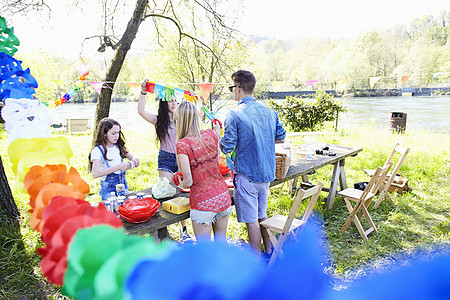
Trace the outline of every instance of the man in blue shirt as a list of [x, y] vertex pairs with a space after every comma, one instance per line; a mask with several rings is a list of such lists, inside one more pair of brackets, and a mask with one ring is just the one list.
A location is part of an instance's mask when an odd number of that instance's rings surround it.
[[221, 139], [219, 126], [213, 127], [220, 140], [219, 144], [223, 153], [231, 153], [235, 148], [234, 175], [234, 199], [238, 221], [247, 225], [250, 244], [257, 253], [261, 253], [261, 237], [267, 253], [271, 253], [271, 245], [269, 236], [266, 229], [259, 223], [267, 219], [267, 209], [269, 188], [270, 182], [275, 179], [275, 144], [284, 142], [286, 132], [275, 111], [266, 105], [258, 102], [252, 96], [255, 88], [256, 80], [253, 74], [249, 71], [239, 70], [231, 75], [233, 83], [229, 88], [234, 95], [234, 99], [239, 102], [237, 107], [229, 111], [224, 124], [224, 135]]

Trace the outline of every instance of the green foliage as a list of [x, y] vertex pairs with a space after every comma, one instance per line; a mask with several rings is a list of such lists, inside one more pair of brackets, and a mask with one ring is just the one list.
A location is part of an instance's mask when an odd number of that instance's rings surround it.
[[[283, 90], [299, 89], [306, 80], [320, 80], [316, 87], [322, 89], [336, 89], [336, 81], [345, 78], [352, 79], [348, 85], [348, 89], [367, 89], [371, 88], [368, 78], [379, 76], [384, 77], [375, 84], [375, 88], [397, 88], [402, 87], [400, 77], [407, 74], [413, 74], [406, 85], [420, 87], [429, 84], [446, 86], [449, 81], [448, 73], [450, 69], [449, 60], [450, 12], [442, 11], [438, 17], [428, 16], [413, 20], [408, 28], [404, 26], [399, 26], [382, 30], [362, 32], [355, 38], [335, 40], [302, 38], [290, 43], [277, 40], [259, 42], [251, 52], [251, 60], [255, 62], [255, 74], [259, 82], [269, 82], [273, 86], [275, 81], [289, 82], [292, 87]], [[438, 77], [432, 77], [437, 72], [443, 73]]]
[[306, 100], [301, 98], [291, 97], [287, 97], [285, 102], [279, 104], [275, 101], [270, 101], [269, 105], [278, 112], [280, 118], [291, 130], [296, 132], [308, 130], [311, 131], [322, 127], [325, 122], [330, 121], [335, 121], [339, 113], [346, 111], [346, 108], [339, 102], [335, 100], [333, 95], [328, 94], [322, 90], [318, 90], [315, 95], [315, 101]]

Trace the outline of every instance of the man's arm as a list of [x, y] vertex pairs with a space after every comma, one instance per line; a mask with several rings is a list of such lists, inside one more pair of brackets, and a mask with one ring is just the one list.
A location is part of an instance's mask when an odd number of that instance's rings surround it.
[[275, 111], [274, 112], [276, 116], [276, 127], [275, 142], [276, 144], [280, 143], [284, 143], [286, 135], [286, 131], [283, 127], [283, 125], [281, 121], [279, 120], [278, 115]]
[[224, 123], [224, 136], [219, 138], [219, 144], [221, 151], [225, 154], [232, 152], [235, 147], [236, 147], [237, 143], [237, 123], [235, 119], [232, 114], [229, 114], [225, 120]]

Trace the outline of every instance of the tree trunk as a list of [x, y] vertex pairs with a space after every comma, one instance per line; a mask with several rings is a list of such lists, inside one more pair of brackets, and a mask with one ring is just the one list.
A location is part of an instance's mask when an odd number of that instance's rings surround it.
[[106, 75], [105, 80], [108, 86], [104, 85], [99, 96], [96, 108], [94, 139], [96, 134], [98, 124], [102, 118], [110, 116], [109, 115], [112, 94], [115, 83], [123, 65], [126, 55], [130, 48], [132, 43], [135, 38], [141, 23], [144, 19], [145, 11], [149, 0], [137, 0], [135, 9], [132, 16], [122, 37], [118, 44], [115, 56]]
[[19, 211], [13, 197], [6, 175], [4, 169], [1, 156], [0, 157], [0, 219], [10, 221], [14, 225], [18, 227], [19, 223], [20, 216]]

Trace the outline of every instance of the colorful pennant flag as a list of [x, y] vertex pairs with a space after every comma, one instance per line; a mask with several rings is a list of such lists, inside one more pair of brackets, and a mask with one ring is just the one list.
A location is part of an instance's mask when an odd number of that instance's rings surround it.
[[313, 86], [320, 82], [319, 80], [308, 80], [306, 81], [307, 85], [307, 90], [311, 90]]
[[380, 76], [378, 77], [370, 77], [370, 85], [371, 89], [373, 89], [375, 84], [382, 78], [384, 77]]
[[203, 100], [204, 105], [206, 105], [208, 102], [210, 94], [212, 90], [214, 84], [212, 83], [200, 83], [199, 85], [198, 83]]
[[403, 77], [402, 75], [402, 85], [404, 85], [404, 83], [412, 76], [408, 75], [404, 75]]
[[171, 87], [163, 84], [157, 84], [153, 82], [147, 80], [146, 85], [146, 91], [156, 94], [156, 96], [160, 99], [164, 101], [171, 101], [173, 95], [178, 100], [176, 101], [181, 101], [183, 98], [191, 102], [198, 101], [198, 97], [195, 93], [193, 94], [189, 91]]
[[103, 80], [102, 82], [90, 82], [92, 81], [89, 82], [94, 89], [99, 95], [103, 86], [104, 84]]
[[140, 83], [139, 83], [130, 82], [126, 84], [131, 88], [135, 88], [140, 86]]
[[345, 90], [347, 86], [350, 81], [350, 79], [341, 79], [337, 81], [337, 83], [336, 90], [341, 91]]

